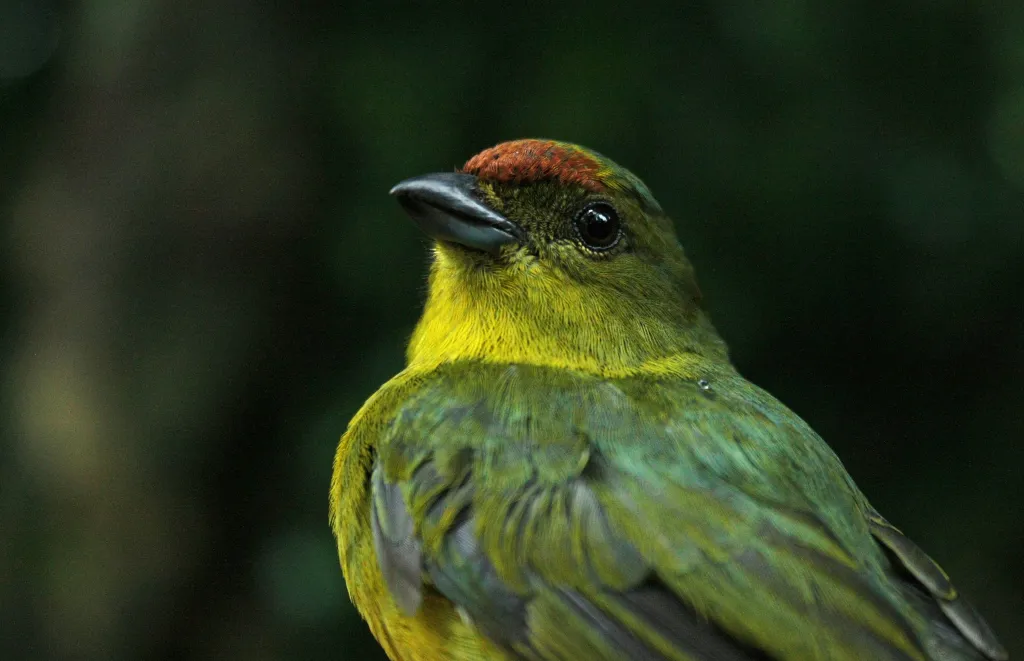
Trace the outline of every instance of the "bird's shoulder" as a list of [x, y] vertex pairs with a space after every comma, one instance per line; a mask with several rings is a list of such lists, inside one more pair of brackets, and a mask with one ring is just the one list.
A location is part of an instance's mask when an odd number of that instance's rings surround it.
[[612, 377], [546, 366], [489, 364], [468, 361], [448, 364], [401, 380], [387, 399], [387, 412], [375, 416], [369, 440], [388, 478], [407, 477], [426, 460], [447, 466], [471, 455], [487, 458], [483, 468], [514, 482], [537, 471], [536, 479], [563, 480], [586, 474], [590, 480], [600, 482], [602, 466], [620, 471], [658, 469], [675, 483], [704, 487], [716, 482], [771, 499], [779, 505], [826, 509], [834, 499], [844, 500], [843, 506], [858, 507], [861, 497], [836, 455], [807, 424], [772, 396], [747, 381], [730, 368], [712, 364], [691, 366], [685, 374], [653, 372]]
[[[786, 658], [921, 658], [912, 625], [884, 584], [882, 554], [871, 540], [857, 491], [834, 455], [801, 420], [772, 398], [726, 370], [680, 376], [639, 374], [618, 378], [527, 365], [454, 364], [435, 371], [406, 392], [376, 440], [371, 490], [375, 549], [388, 587], [404, 611], [415, 615], [426, 593], [436, 590], [458, 605], [476, 626], [505, 649], [528, 649], [524, 657], [536, 656], [556, 636], [572, 650], [567, 658], [760, 658], [761, 650]], [[566, 623], [561, 633], [544, 629], [554, 622]]]
[[383, 389], [347, 433], [359, 447], [361, 538], [364, 549], [371, 539], [379, 580], [409, 623], [423, 617], [439, 595], [489, 640], [515, 658], [676, 659], [847, 658], [924, 659], [925, 618], [893, 582], [890, 558], [875, 541], [882, 531], [877, 517], [828, 446], [797, 415], [729, 369], [696, 369], [682, 375], [659, 372], [612, 377], [538, 366], [458, 363], [403, 377]]

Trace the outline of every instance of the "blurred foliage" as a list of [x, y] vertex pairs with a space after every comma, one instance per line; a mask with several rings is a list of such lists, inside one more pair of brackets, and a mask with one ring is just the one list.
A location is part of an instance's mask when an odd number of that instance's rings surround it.
[[40, 0], [0, 0], [0, 269], [0, 347], [3, 362], [0, 461], [0, 659], [375, 659], [381, 655], [347, 600], [326, 518], [328, 482], [335, 442], [361, 401], [401, 366], [403, 345], [421, 305], [427, 245], [385, 193], [401, 177], [454, 167], [481, 148], [514, 137], [553, 137], [591, 146], [638, 172], [677, 220], [713, 313], [741, 370], [803, 415], [832, 444], [875, 505], [940, 560], [1017, 654], [1024, 653], [1024, 9], [1019, 0], [805, 0], [672, 3], [629, 10], [609, 2], [456, 6], [405, 3], [86, 1], [61, 11]]

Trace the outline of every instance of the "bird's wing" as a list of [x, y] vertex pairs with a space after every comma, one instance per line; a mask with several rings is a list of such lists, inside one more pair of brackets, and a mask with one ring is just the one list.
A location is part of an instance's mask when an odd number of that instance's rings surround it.
[[921, 611], [929, 614], [933, 632], [930, 651], [936, 658], [980, 658], [1005, 661], [1009, 655], [986, 622], [968, 601], [959, 593], [944, 570], [916, 544], [874, 510], [869, 508], [867, 515], [872, 534], [891, 556], [895, 571], [908, 597]]
[[733, 661], [763, 659], [925, 659], [913, 610], [884, 580], [887, 562], [873, 541], [854, 487], [830, 451], [797, 418], [762, 393], [735, 399], [686, 383], [608, 382], [572, 373], [523, 367], [493, 368], [476, 365], [443, 370], [405, 403], [379, 444], [372, 480], [372, 524], [378, 560], [391, 595], [410, 616], [417, 612], [424, 590], [435, 590], [450, 600], [485, 635], [519, 658], [545, 660]]

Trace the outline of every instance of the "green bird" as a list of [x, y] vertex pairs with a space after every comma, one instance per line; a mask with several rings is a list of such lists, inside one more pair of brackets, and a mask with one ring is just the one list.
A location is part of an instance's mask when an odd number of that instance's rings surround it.
[[390, 658], [403, 661], [581, 661], [926, 660], [1007, 659], [1007, 652], [937, 564], [873, 508], [825, 442], [799, 417], [737, 372], [704, 309], [692, 266], [677, 241], [671, 221], [638, 177], [591, 150], [551, 140], [518, 140], [484, 150], [457, 172], [409, 178], [391, 190], [411, 217], [435, 240], [426, 307], [408, 345], [406, 368], [380, 388], [353, 418], [338, 447], [330, 493], [330, 518], [350, 596]]

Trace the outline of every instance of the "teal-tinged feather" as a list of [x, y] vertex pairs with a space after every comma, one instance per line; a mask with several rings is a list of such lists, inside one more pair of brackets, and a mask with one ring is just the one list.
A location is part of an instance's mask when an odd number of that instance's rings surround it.
[[[931, 637], [956, 635], [948, 619], [935, 628], [935, 601], [921, 600], [894, 571], [887, 554], [872, 535], [872, 511], [833, 453], [802, 421], [775, 400], [730, 371], [716, 375], [712, 391], [678, 379], [609, 379], [543, 367], [454, 364], [442, 367], [409, 397], [377, 448], [382, 482], [375, 481], [375, 502], [400, 492], [415, 528], [420, 551], [425, 589], [437, 590], [457, 604], [485, 635], [524, 659], [762, 659], [926, 659]], [[980, 658], [969, 644], [962, 655], [944, 658]], [[406, 566], [391, 557], [383, 566]]]

